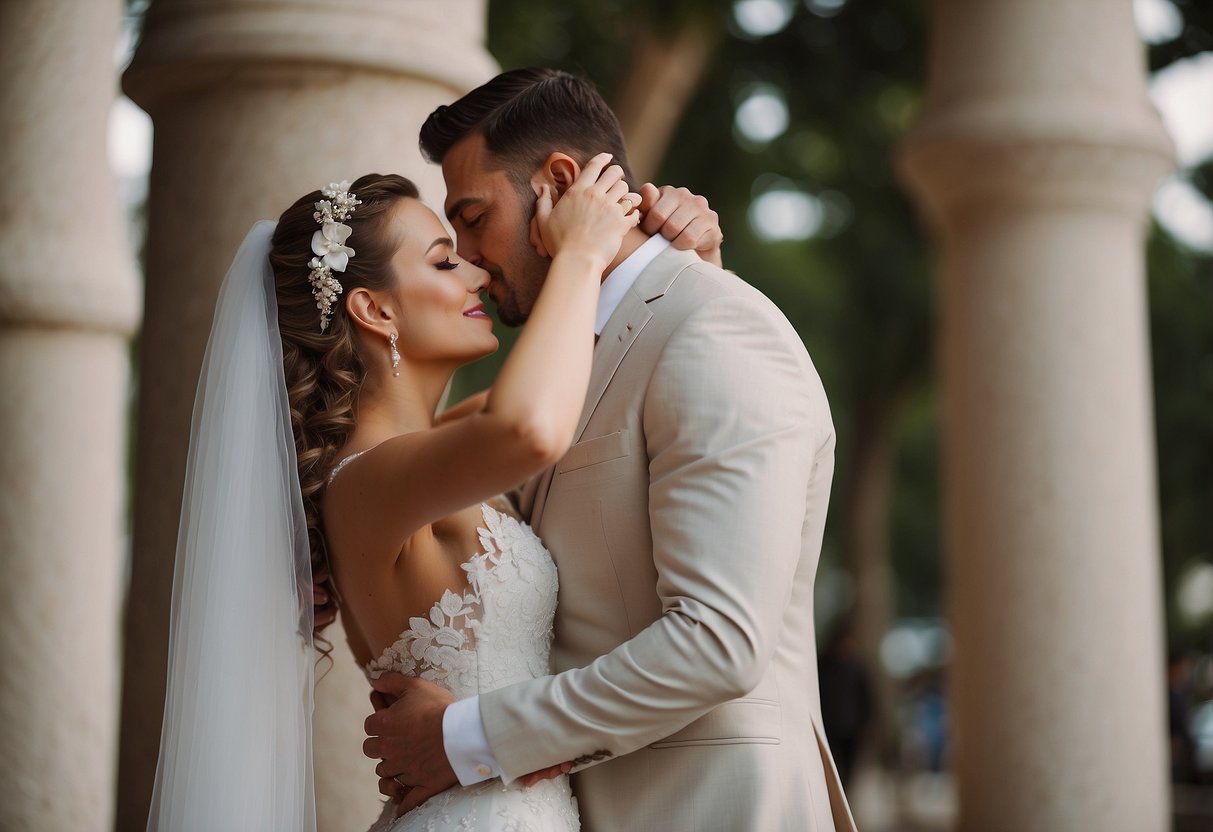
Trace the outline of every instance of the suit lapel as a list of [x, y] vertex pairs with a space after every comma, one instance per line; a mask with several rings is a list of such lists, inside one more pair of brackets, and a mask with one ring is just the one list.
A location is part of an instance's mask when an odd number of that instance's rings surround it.
[[[646, 303], [633, 293], [629, 291], [603, 330], [595, 347], [586, 401], [574, 437], [574, 443], [580, 440], [592, 415], [625, 355], [651, 316]], [[538, 533], [544, 509], [555, 471], [555, 465], [536, 477], [531, 510], [531, 525]]]
[[693, 252], [683, 252], [669, 247], [657, 256], [640, 274], [604, 327], [595, 350], [586, 402], [575, 435], [574, 442], [580, 441], [588, 423], [624, 357], [652, 315], [648, 303], [662, 296], [685, 266], [699, 260]]
[[[574, 443], [580, 441], [592, 416], [623, 359], [652, 315], [648, 304], [663, 295], [675, 278], [686, 266], [700, 260], [693, 252], [679, 251], [670, 247], [659, 254], [641, 273], [623, 298], [603, 329], [595, 347], [586, 400], [574, 437]], [[542, 516], [555, 471], [555, 467], [548, 469], [532, 481], [534, 489], [530, 514], [532, 527], [539, 533]]]
[[620, 364], [637, 337], [652, 316], [645, 302], [630, 291], [621, 302], [620, 306], [604, 328], [595, 348], [586, 400], [574, 437], [574, 443], [581, 440], [588, 422]]

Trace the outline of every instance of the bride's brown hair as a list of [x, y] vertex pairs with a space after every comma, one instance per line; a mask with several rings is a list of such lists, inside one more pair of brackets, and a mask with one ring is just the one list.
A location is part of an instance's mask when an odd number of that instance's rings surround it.
[[[331, 319], [325, 331], [320, 330], [320, 312], [309, 281], [312, 236], [321, 227], [313, 217], [316, 202], [324, 198], [319, 190], [304, 195], [282, 214], [273, 235], [270, 262], [273, 269], [287, 389], [311, 553], [313, 581], [328, 590], [329, 602], [314, 609], [317, 615], [336, 610], [338, 602], [332, 581], [319, 504], [338, 453], [354, 428], [357, 397], [367, 371], [357, 351], [354, 326], [345, 311], [344, 298], [353, 289], [363, 287], [377, 292], [390, 288], [395, 278], [389, 262], [401, 242], [388, 225], [391, 208], [402, 199], [419, 197], [414, 183], [398, 175], [366, 174], [355, 181], [348, 189], [361, 203], [345, 222], [352, 230], [346, 244], [355, 250], [344, 272], [333, 272], [345, 291], [332, 305]], [[326, 656], [332, 647], [319, 638]]]

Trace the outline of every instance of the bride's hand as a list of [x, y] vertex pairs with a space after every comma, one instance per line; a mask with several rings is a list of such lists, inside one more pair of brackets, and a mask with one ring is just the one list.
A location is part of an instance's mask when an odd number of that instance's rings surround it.
[[617, 254], [624, 235], [638, 224], [641, 215], [634, 209], [641, 203], [640, 194], [630, 193], [621, 166], [608, 164], [611, 154], [602, 153], [592, 158], [580, 172], [573, 184], [553, 203], [551, 188], [545, 184], [541, 186], [536, 205], [535, 226], [540, 244], [547, 254], [554, 257], [561, 251], [583, 251], [610, 262]]
[[722, 267], [721, 247], [724, 238], [717, 213], [711, 209], [705, 197], [695, 194], [686, 188], [666, 185], [659, 188], [649, 182], [640, 187], [642, 220], [639, 228], [648, 235], [659, 233], [672, 242], [673, 247], [682, 250], [692, 249], [705, 261]]
[[525, 787], [529, 788], [542, 781], [547, 780], [554, 779], [562, 775], [569, 774], [572, 769], [572, 762], [565, 762], [547, 769], [543, 769], [523, 776], [519, 779]]

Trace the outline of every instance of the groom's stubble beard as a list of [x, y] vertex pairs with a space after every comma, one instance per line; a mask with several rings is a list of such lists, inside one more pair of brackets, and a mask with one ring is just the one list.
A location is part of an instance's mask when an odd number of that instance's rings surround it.
[[530, 224], [535, 214], [535, 198], [529, 187], [518, 184], [517, 191], [522, 206], [523, 222], [514, 240], [508, 278], [502, 267], [487, 263], [481, 264], [488, 272], [492, 281], [500, 286], [500, 298], [496, 300], [497, 317], [504, 325], [517, 328], [526, 322], [541, 291], [551, 264], [551, 257], [542, 257], [536, 252], [529, 239]]
[[527, 321], [542, 288], [551, 260], [538, 255], [524, 238], [510, 265], [508, 279], [503, 268], [482, 263], [490, 275], [491, 280], [502, 287], [496, 306], [498, 319], [504, 324], [513, 327], [521, 326]]

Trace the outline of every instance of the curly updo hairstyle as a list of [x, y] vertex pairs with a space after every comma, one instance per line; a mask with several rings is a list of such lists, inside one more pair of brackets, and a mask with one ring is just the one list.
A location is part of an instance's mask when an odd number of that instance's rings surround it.
[[[332, 306], [331, 319], [325, 331], [320, 330], [320, 314], [309, 278], [313, 235], [321, 227], [313, 216], [316, 202], [324, 198], [319, 190], [304, 195], [281, 215], [273, 236], [270, 262], [274, 276], [286, 382], [311, 552], [313, 582], [328, 589], [329, 603], [316, 607], [317, 616], [336, 609], [338, 598], [333, 586], [319, 503], [338, 452], [344, 446], [354, 426], [357, 397], [367, 371], [356, 349], [355, 326], [345, 312], [344, 299], [352, 289], [387, 290], [395, 280], [389, 262], [401, 243], [387, 223], [392, 208], [403, 198], [419, 198], [418, 190], [411, 181], [398, 175], [367, 174], [354, 181], [349, 190], [361, 203], [345, 222], [352, 230], [347, 243], [355, 251], [344, 272], [334, 272], [344, 291]], [[323, 639], [317, 639], [327, 647], [321, 651], [326, 655], [332, 650]]]

